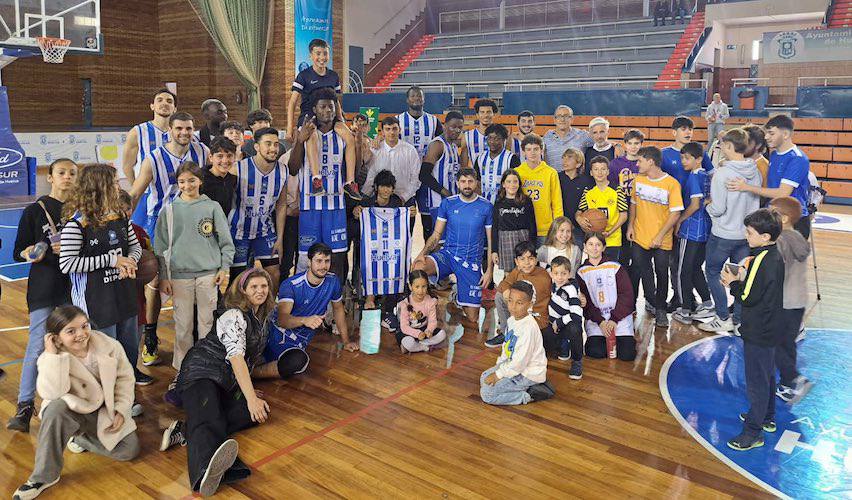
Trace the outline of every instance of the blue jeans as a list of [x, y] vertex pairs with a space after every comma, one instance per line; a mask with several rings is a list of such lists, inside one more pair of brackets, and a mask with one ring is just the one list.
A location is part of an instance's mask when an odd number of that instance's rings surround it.
[[134, 316], [111, 326], [99, 328], [99, 331], [119, 341], [122, 346], [131, 365], [135, 370], [137, 365], [140, 339], [138, 333], [137, 316]]
[[[718, 237], [711, 233], [707, 241], [705, 266], [708, 285], [714, 303], [716, 314], [720, 319], [725, 320], [729, 318], [728, 305], [728, 291], [720, 281], [721, 270], [728, 259], [734, 263], [738, 263], [747, 257], [749, 253], [749, 247], [746, 240], [731, 240]], [[740, 323], [741, 313], [741, 305], [735, 302], [733, 314], [733, 323]]]
[[54, 307], [46, 307], [29, 312], [29, 335], [22, 367], [19, 392], [18, 398], [18, 402], [33, 401], [36, 393], [36, 381], [38, 373], [37, 368], [37, 360], [44, 349], [44, 337], [46, 334], [46, 320]]
[[493, 405], [511, 405], [526, 404], [530, 402], [532, 397], [525, 390], [536, 383], [519, 374], [513, 377], [502, 378], [493, 385], [489, 385], [485, 384], [485, 378], [496, 370], [496, 366], [490, 368], [482, 373], [480, 381], [481, 388], [480, 392], [481, 398], [485, 403]]

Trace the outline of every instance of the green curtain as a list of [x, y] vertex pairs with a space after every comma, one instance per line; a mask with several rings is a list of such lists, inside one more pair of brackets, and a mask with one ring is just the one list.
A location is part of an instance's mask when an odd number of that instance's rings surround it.
[[261, 108], [260, 87], [264, 73], [268, 44], [272, 22], [272, 0], [188, 0], [211, 36], [217, 47], [248, 91], [248, 104], [250, 110]]

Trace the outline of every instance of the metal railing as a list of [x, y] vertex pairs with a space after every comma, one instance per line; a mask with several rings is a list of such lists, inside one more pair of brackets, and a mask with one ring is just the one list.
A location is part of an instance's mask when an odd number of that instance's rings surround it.
[[696, 61], [701, 50], [706, 40], [712, 31], [712, 26], [708, 26], [703, 29], [701, 34], [696, 41], [684, 63], [683, 70], [685, 72], [694, 72], [695, 61]]
[[422, 17], [413, 25], [409, 28], [405, 35], [402, 36], [390, 49], [385, 51], [381, 58], [375, 62], [371, 62], [369, 65], [370, 67], [366, 70], [367, 74], [371, 73], [375, 69], [380, 67], [380, 63], [390, 54], [393, 53], [394, 49], [398, 46], [407, 38], [413, 33], [417, 33], [416, 32], [415, 28], [424, 22]]
[[762, 85], [761, 82], [769, 83], [773, 79], [767, 78], [731, 78], [732, 87], [743, 86], [751, 86]]
[[[830, 86], [829, 80], [846, 80], [846, 83], [836, 83], [832, 85], [848, 85], [852, 84], [852, 76], [807, 76], [805, 77], [798, 77], [797, 82], [797, 87], [807, 86], [802, 83], [808, 80], [822, 81], [822, 86]], [[816, 84], [808, 85], [809, 86], [821, 86], [817, 84]]]
[[674, 82], [679, 84], [682, 89], [697, 88], [707, 89], [708, 85], [707, 81], [703, 79], [673, 79], [669, 80], [651, 79], [643, 79], [599, 80], [588, 80], [561, 82], [550, 82], [530, 83], [508, 84], [504, 85], [503, 92], [515, 90], [520, 91], [529, 90], [533, 90], [550, 87], [583, 87], [608, 86], [640, 88], [651, 88], [657, 83], [669, 83]]
[[536, 27], [557, 24], [571, 24], [579, 22], [590, 23], [601, 21], [616, 21], [643, 17], [643, 2], [639, 0], [553, 0], [536, 3], [488, 8], [443, 12], [439, 13], [439, 34], [461, 33], [471, 31], [494, 30]]

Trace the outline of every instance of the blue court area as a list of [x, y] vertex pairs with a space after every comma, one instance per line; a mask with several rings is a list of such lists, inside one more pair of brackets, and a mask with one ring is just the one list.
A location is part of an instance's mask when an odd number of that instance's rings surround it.
[[7, 280], [14, 280], [27, 278], [30, 265], [26, 263], [19, 263], [14, 261], [12, 254], [18, 226], [23, 208], [14, 208], [12, 209], [0, 209], [0, 240], [2, 240], [2, 248], [0, 248], [0, 278]]
[[811, 392], [796, 405], [790, 406], [777, 399], [777, 432], [764, 434], [766, 445], [743, 453], [727, 448], [726, 441], [739, 433], [743, 426], [737, 415], [747, 410], [742, 340], [734, 337], [713, 337], [697, 341], [679, 350], [666, 362], [660, 375], [661, 392], [671, 412], [691, 435], [722, 461], [777, 496], [801, 499], [846, 498], [852, 495], [852, 376], [852, 331], [809, 329], [807, 337], [799, 345], [799, 366], [802, 373], [816, 383]]

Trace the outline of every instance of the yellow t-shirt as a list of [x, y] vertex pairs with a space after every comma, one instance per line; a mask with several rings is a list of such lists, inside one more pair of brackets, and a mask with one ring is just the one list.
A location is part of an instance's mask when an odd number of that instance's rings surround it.
[[[580, 201], [578, 210], [584, 212], [589, 209], [598, 209], [604, 212], [607, 216], [607, 224], [605, 230], [608, 231], [612, 229], [618, 221], [620, 213], [626, 213], [628, 210], [628, 203], [625, 195], [621, 187], [613, 188], [608, 186], [601, 190], [597, 185], [590, 188], [585, 189]], [[610, 234], [606, 239], [606, 247], [620, 247], [622, 244], [622, 237], [620, 229]]]
[[[653, 180], [644, 175], [639, 174], [634, 181], [634, 187], [631, 201], [635, 206], [636, 214], [634, 224], [634, 242], [645, 249], [650, 249], [653, 240], [665, 224], [670, 214], [684, 209], [680, 185], [678, 181], [668, 174]], [[673, 246], [672, 231], [670, 230], [664, 238], [660, 248], [664, 250], [671, 250]]]
[[525, 194], [530, 197], [533, 203], [538, 236], [546, 236], [554, 219], [564, 215], [558, 172], [543, 161], [533, 170], [527, 163], [523, 162], [516, 170], [522, 179], [522, 188]]

